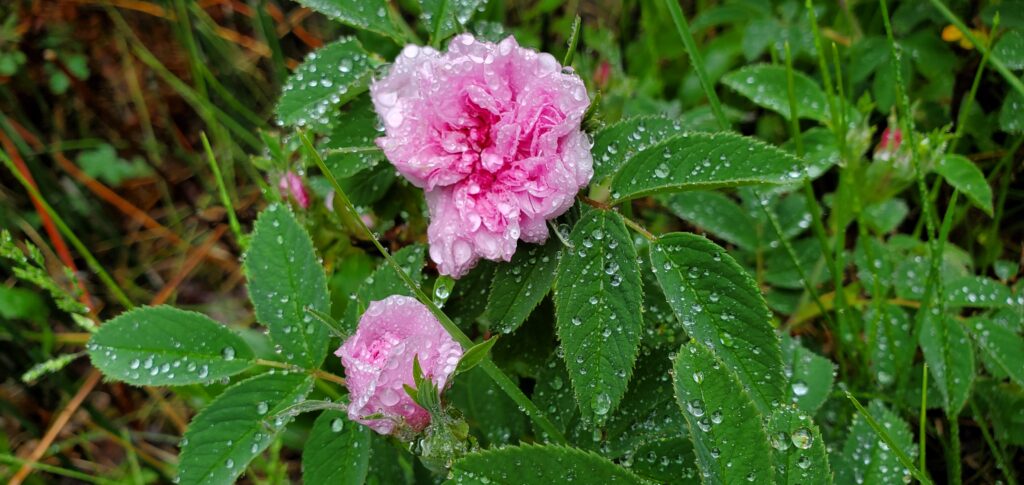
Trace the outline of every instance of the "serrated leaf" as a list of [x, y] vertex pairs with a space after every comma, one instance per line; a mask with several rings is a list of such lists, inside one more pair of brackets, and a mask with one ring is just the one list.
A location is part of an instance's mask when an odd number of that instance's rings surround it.
[[318, 321], [305, 309], [309, 308], [330, 315], [330, 301], [325, 274], [316, 254], [310, 237], [287, 206], [274, 203], [261, 213], [254, 226], [249, 248], [246, 253], [244, 266], [248, 280], [248, 290], [255, 309], [257, 321], [267, 327], [274, 342], [280, 345], [287, 361], [308, 368], [318, 368], [325, 358], [330, 333], [328, 328]]
[[556, 237], [549, 237], [547, 243], [541, 246], [535, 245], [522, 245], [509, 264], [499, 266], [492, 281], [486, 314], [491, 323], [491, 329], [503, 333], [512, 333], [523, 323], [533, 310], [548, 293], [554, 282], [562, 244]]
[[961, 278], [948, 280], [945, 284], [946, 307], [992, 308], [996, 309], [1016, 306], [1012, 291], [1008, 287], [997, 281], [983, 276], [968, 276]]
[[789, 401], [795, 402], [799, 409], [805, 413], [813, 415], [828, 398], [832, 390], [834, 379], [834, 364], [830, 360], [815, 353], [802, 346], [798, 341], [787, 336], [782, 339], [783, 357], [787, 371], [786, 375], [790, 376], [790, 384]]
[[740, 247], [752, 251], [758, 248], [758, 236], [756, 223], [743, 208], [726, 194], [714, 191], [693, 191], [669, 195], [666, 199], [666, 205], [672, 213], [723, 240]]
[[651, 254], [652, 267], [676, 315], [692, 338], [710, 347], [738, 376], [758, 409], [765, 413], [770, 412], [773, 403], [784, 402], [787, 395], [779, 340], [770, 324], [770, 313], [753, 279], [725, 250], [703, 237], [685, 233], [672, 233], [663, 236], [653, 243]]
[[[341, 322], [349, 334], [355, 331], [360, 316], [370, 302], [382, 300], [393, 295], [414, 296], [404, 283], [399, 274], [384, 260], [359, 289], [346, 309], [345, 318]], [[393, 258], [413, 280], [418, 286], [421, 282], [425, 255], [425, 246], [418, 244], [414, 244], [403, 248], [393, 254]]]
[[975, 205], [991, 216], [993, 212], [992, 191], [983, 173], [972, 161], [960, 155], [946, 153], [934, 167], [934, 171], [942, 175], [947, 182], [966, 196]]
[[420, 0], [422, 12], [423, 25], [432, 36], [438, 21], [437, 14], [443, 9], [443, 16], [436, 40], [440, 41], [464, 30], [463, 26], [471, 19], [473, 15], [485, 0]]
[[640, 484], [644, 481], [625, 468], [619, 466], [600, 456], [577, 449], [553, 445], [537, 445], [523, 444], [471, 453], [456, 461], [451, 470], [452, 477], [448, 482], [462, 485], [479, 484], [510, 485], [548, 485], [577, 480], [588, 483]]
[[672, 136], [627, 160], [613, 177], [611, 185], [613, 203], [657, 193], [688, 191], [763, 184], [774, 185], [787, 185], [799, 182], [804, 175], [803, 162], [787, 152], [754, 139], [731, 133], [685, 133]]
[[481, 439], [481, 444], [485, 446], [494, 446], [518, 443], [528, 430], [528, 423], [524, 414], [517, 409], [517, 404], [505, 395], [482, 369], [474, 369], [455, 378], [453, 385], [446, 395], [457, 408], [461, 410], [472, 431]]
[[923, 318], [919, 342], [926, 361], [937, 386], [943, 396], [943, 406], [949, 415], [956, 416], [968, 399], [975, 374], [975, 361], [972, 349], [966, 333], [954, 317], [946, 315], [934, 315], [930, 313]]
[[358, 29], [367, 30], [390, 37], [401, 44], [405, 42], [404, 37], [390, 16], [388, 2], [384, 0], [296, 0], [299, 4], [321, 13], [344, 24]]
[[[786, 68], [779, 65], [760, 64], [745, 67], [722, 76], [722, 82], [757, 104], [780, 114], [786, 119], [790, 119], [790, 105], [788, 91], [788, 84]], [[794, 71], [794, 91], [797, 97], [798, 117], [813, 119], [824, 123], [828, 121], [828, 104], [825, 94], [814, 80], [799, 71]]]
[[339, 179], [347, 178], [376, 165], [384, 160], [383, 152], [375, 144], [375, 139], [383, 133], [378, 129], [379, 120], [368, 95], [363, 95], [349, 103], [346, 111], [340, 113], [332, 124], [332, 129], [320, 146], [325, 150], [324, 161], [335, 177]]
[[196, 484], [231, 484], [242, 473], [253, 458], [267, 448], [277, 434], [283, 430], [286, 422], [267, 422], [268, 418], [277, 415], [280, 411], [305, 397], [312, 388], [313, 378], [302, 374], [276, 372], [262, 374], [231, 386], [215, 399], [192, 420], [184, 436], [178, 468], [178, 483], [183, 485]]
[[1024, 69], [1024, 33], [1019, 30], [1013, 29], [1005, 32], [999, 40], [993, 49], [992, 54], [999, 58], [1005, 65], [1011, 69], [1018, 70]]
[[985, 316], [970, 319], [966, 327], [983, 354], [988, 355], [988, 361], [994, 364], [1020, 386], [1024, 387], [1024, 339], [1013, 330]]
[[909, 208], [903, 199], [894, 198], [882, 201], [869, 205], [864, 208], [865, 214], [865, 223], [873, 230], [878, 233], [888, 233], [894, 231], [906, 217], [909, 212]]
[[[342, 38], [311, 53], [288, 79], [284, 86], [276, 108], [278, 119], [285, 125], [309, 126], [319, 130], [330, 125], [330, 117], [335, 115], [338, 107], [366, 90], [378, 61], [365, 51], [356, 38]], [[305, 3], [337, 3], [343, 0], [305, 0]]]
[[[541, 368], [531, 398], [542, 412], [549, 418], [558, 430], [564, 433], [575, 423], [579, 415], [572, 389], [569, 375], [563, 360], [553, 354]], [[534, 426], [536, 434], [542, 438], [546, 437], [542, 430]]]
[[[676, 404], [670, 378], [671, 362], [666, 353], [657, 351], [640, 357], [636, 365], [637, 371], [620, 406], [609, 418], [604, 428], [604, 442], [601, 447], [601, 453], [614, 460], [633, 453], [643, 444], [669, 438], [686, 437], [686, 427], [684, 417]], [[587, 432], [581, 429], [581, 434]]]
[[252, 366], [253, 352], [243, 339], [225, 326], [199, 313], [185, 311], [166, 306], [138, 308], [127, 312], [105, 323], [91, 338], [87, 347], [92, 362], [106, 377], [137, 385], [159, 386], [196, 384], [237, 374]]
[[489, 299], [489, 293], [491, 284], [497, 264], [483, 259], [469, 273], [458, 281], [444, 307], [445, 313], [461, 328], [468, 329], [477, 318], [484, 313]]
[[1000, 128], [1004, 131], [1012, 133], [1020, 133], [1024, 132], [1024, 96], [1015, 90], [1010, 90], [999, 112], [999, 120]]
[[601, 424], [615, 408], [624, 394], [636, 360], [642, 328], [642, 288], [636, 252], [631, 238], [619, 214], [609, 211], [593, 210], [584, 215], [569, 236], [574, 248], [564, 253], [559, 263], [555, 298], [557, 331], [582, 416]]
[[[910, 472], [903, 467], [896, 455], [881, 439], [859, 413], [854, 418], [841, 455], [835, 464], [836, 472], [836, 484], [856, 483], [888, 485], [899, 485], [909, 483], [911, 479]], [[880, 401], [874, 400], [868, 405], [868, 412], [886, 431], [891, 439], [909, 456], [914, 456], [916, 449], [910, 432], [906, 423], [898, 416], [885, 407]]]
[[302, 474], [303, 482], [309, 484], [362, 484], [366, 480], [370, 456], [370, 433], [367, 427], [349, 421], [345, 413], [341, 411], [329, 410], [321, 413], [314, 423], [308, 439], [303, 445], [302, 458]]
[[350, 177], [337, 180], [353, 205], [360, 206], [368, 206], [384, 197], [396, 179], [396, 173], [392, 165], [378, 160], [374, 165]]
[[903, 308], [887, 303], [879, 305], [877, 311], [873, 308], [864, 316], [869, 331], [874, 337], [874, 344], [871, 348], [871, 360], [875, 379], [883, 388], [890, 386], [899, 381], [902, 375], [912, 370], [912, 363], [914, 356], [916, 344], [913, 340], [911, 319]]
[[675, 437], [647, 442], [637, 448], [633, 454], [631, 470], [639, 476], [657, 481], [661, 483], [670, 483], [674, 485], [701, 485], [700, 473], [696, 466], [692, 443], [687, 438]]
[[676, 398], [686, 420], [705, 484], [718, 483], [728, 484], [749, 481], [761, 483], [773, 483], [773, 469], [766, 457], [771, 456], [771, 448], [761, 422], [762, 416], [735, 374], [704, 345], [692, 340], [676, 353], [673, 369], [673, 379]]
[[810, 416], [793, 407], [781, 406], [774, 411], [768, 421], [767, 430], [772, 445], [776, 472], [775, 484], [832, 484], [832, 476], [824, 441], [818, 428], [814, 423]]
[[680, 133], [682, 129], [681, 121], [659, 116], [642, 116], [625, 119], [605, 127], [594, 136], [594, 144], [592, 151], [594, 166], [594, 173], [593, 180], [599, 182], [616, 172], [626, 160], [660, 142], [669, 136]]

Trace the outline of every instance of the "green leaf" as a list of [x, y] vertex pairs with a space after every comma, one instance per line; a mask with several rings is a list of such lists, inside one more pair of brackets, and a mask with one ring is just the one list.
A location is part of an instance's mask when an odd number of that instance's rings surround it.
[[952, 154], [945, 154], [933, 170], [942, 175], [948, 183], [966, 196], [970, 201], [992, 217], [993, 212], [992, 191], [983, 173], [972, 161], [960, 155]]
[[[337, 108], [366, 90], [378, 61], [365, 51], [356, 38], [342, 38], [311, 53], [289, 78], [282, 89], [276, 111], [281, 124], [322, 129], [330, 125], [331, 118], [337, 114]], [[349, 3], [341, 0], [303, 0], [308, 5], [314, 3]]]
[[562, 244], [558, 238], [550, 237], [544, 246], [532, 245], [521, 246], [509, 264], [499, 266], [492, 281], [486, 314], [491, 323], [491, 329], [503, 333], [512, 333], [523, 323], [533, 310], [548, 293], [554, 281]]
[[737, 378], [709, 349], [695, 340], [690, 340], [676, 355], [673, 368], [673, 379], [676, 398], [687, 422], [699, 466], [704, 477], [703, 483], [742, 483], [746, 482], [773, 483], [773, 469], [767, 457], [771, 456], [771, 449], [761, 422], [762, 416]]
[[999, 114], [999, 123], [1002, 130], [1012, 133], [1020, 133], [1024, 132], [1024, 95], [1012, 89], [1004, 101]]
[[604, 442], [601, 447], [602, 454], [613, 459], [618, 459], [631, 454], [636, 455], [635, 451], [646, 443], [654, 442], [659, 440], [686, 436], [685, 419], [676, 403], [671, 382], [671, 361], [665, 352], [655, 351], [638, 358], [635, 375], [620, 406], [609, 418], [604, 428]]
[[[564, 433], [576, 422], [579, 413], [574, 398], [569, 375], [563, 360], [553, 354], [541, 368], [531, 398], [542, 412], [544, 412], [557, 428]], [[537, 436], [545, 437], [542, 430], [535, 427]]]
[[865, 216], [865, 222], [871, 229], [880, 234], [888, 233], [894, 231], [903, 221], [909, 212], [909, 208], [907, 204], [903, 199], [894, 198], [882, 201], [869, 205], [864, 208]]
[[[359, 319], [363, 312], [370, 302], [382, 300], [393, 295], [414, 296], [404, 283], [400, 276], [386, 261], [382, 261], [378, 267], [358, 290], [346, 309], [345, 317], [342, 323], [348, 333], [354, 332], [358, 324]], [[422, 278], [422, 268], [424, 264], [425, 252], [425, 246], [418, 244], [414, 244], [403, 248], [393, 254], [393, 258], [418, 286]]]
[[363, 95], [350, 102], [346, 110], [338, 115], [329, 134], [319, 146], [325, 150], [324, 162], [338, 180], [351, 177], [376, 165], [384, 160], [383, 152], [375, 144], [375, 139], [382, 135], [378, 128], [378, 117], [368, 95]]
[[[790, 119], [790, 105], [788, 91], [787, 71], [783, 66], [760, 64], [745, 67], [727, 74], [722, 78], [722, 82], [758, 105], [781, 114], [786, 119]], [[824, 123], [828, 121], [828, 104], [825, 94], [814, 80], [797, 70], [794, 74], [794, 91], [797, 97], [798, 117], [813, 119]]]
[[182, 441], [178, 472], [179, 483], [183, 485], [198, 484], [230, 484], [245, 471], [249, 462], [266, 448], [285, 427], [285, 417], [270, 423], [266, 420], [292, 404], [303, 399], [312, 388], [313, 378], [307, 375], [282, 372], [268, 372], [238, 383], [228, 388], [205, 408], [191, 421]]
[[[528, 423], [524, 414], [517, 409], [517, 404], [505, 395], [482, 369], [474, 369], [456, 377], [450, 390], [445, 395], [462, 412], [471, 429], [481, 440], [482, 445], [494, 446], [518, 443], [528, 430]], [[568, 404], [572, 405], [571, 396]]]
[[912, 365], [916, 344], [913, 340], [911, 319], [903, 308], [887, 303], [879, 305], [877, 312], [872, 307], [865, 317], [869, 332], [874, 335], [874, 341], [871, 347], [871, 361], [877, 382], [884, 388], [900, 381], [901, 376], [912, 370]]
[[773, 412], [768, 422], [767, 430], [772, 447], [776, 471], [775, 484], [832, 484], [832, 475], [827, 456], [825, 443], [818, 428], [814, 423], [810, 416], [793, 407], [781, 406]]
[[352, 27], [377, 33], [392, 38], [401, 44], [405, 42], [405, 38], [399, 30], [391, 16], [389, 4], [386, 0], [296, 0], [299, 4], [321, 13], [330, 18]]
[[946, 315], [933, 315], [929, 313], [923, 319], [923, 326], [919, 339], [921, 349], [935, 382], [943, 397], [943, 406], [949, 415], [956, 416], [968, 399], [975, 374], [975, 361], [971, 345], [966, 333], [954, 317]]
[[957, 279], [949, 280], [945, 283], [945, 294], [947, 307], [998, 308], [1014, 307], [1016, 304], [1011, 291], [1008, 287], [997, 281], [983, 276], [968, 276]]
[[318, 368], [326, 355], [329, 330], [305, 309], [309, 308], [330, 315], [330, 300], [325, 276], [309, 236], [286, 205], [272, 204], [260, 214], [255, 224], [249, 247], [245, 255], [245, 269], [248, 280], [248, 290], [255, 309], [257, 321], [267, 327], [274, 342], [280, 345], [287, 361], [308, 368]]
[[676, 485], [701, 485], [700, 473], [696, 466], [692, 443], [687, 438], [675, 437], [647, 442], [637, 448], [633, 454], [631, 470], [642, 477], [652, 479], [661, 483], [670, 483]]
[[657, 193], [688, 191], [761, 184], [786, 185], [799, 182], [803, 176], [803, 162], [787, 152], [754, 139], [731, 133], [682, 133], [668, 138], [629, 159], [613, 177], [611, 185], [613, 203]]
[[448, 483], [464, 485], [476, 484], [513, 485], [547, 485], [578, 480], [584, 483], [614, 483], [618, 485], [641, 484], [642, 480], [631, 472], [598, 455], [577, 449], [553, 445], [538, 445], [525, 444], [471, 453], [456, 461], [451, 470], [452, 476]]
[[1005, 65], [1011, 69], [1018, 70], [1024, 69], [1024, 32], [1015, 29], [1006, 31], [999, 40], [993, 49], [992, 54], [1002, 61]]
[[383, 162], [381, 158], [372, 166], [350, 177], [339, 179], [339, 184], [348, 196], [350, 201], [357, 206], [368, 206], [384, 197], [397, 177], [393, 166], [389, 163]]
[[594, 166], [594, 173], [593, 180], [599, 182], [615, 173], [628, 159], [667, 138], [682, 131], [682, 124], [677, 120], [659, 116], [643, 116], [624, 119], [605, 127], [594, 136], [594, 144], [592, 151]]
[[309, 436], [302, 448], [302, 477], [305, 484], [362, 484], [366, 480], [370, 456], [370, 434], [368, 428], [349, 421], [343, 411], [323, 411], [315, 421]]
[[457, 324], [466, 331], [485, 311], [489, 296], [490, 287], [497, 265], [487, 260], [482, 260], [465, 276], [460, 279], [454, 288], [444, 307], [445, 313]]
[[795, 402], [799, 409], [805, 413], [813, 415], [828, 398], [832, 390], [834, 379], [834, 365], [830, 360], [815, 353], [805, 348], [796, 340], [787, 336], [782, 339], [783, 357], [787, 371], [786, 375], [790, 375], [790, 401]]
[[92, 362], [105, 376], [135, 385], [159, 386], [197, 384], [237, 374], [252, 366], [253, 352], [241, 337], [226, 327], [199, 313], [189, 312], [165, 306], [136, 308], [105, 323], [91, 338], [87, 347]]
[[457, 365], [456, 374], [467, 372], [475, 367], [487, 357], [491, 349], [498, 340], [499, 336], [494, 336], [469, 348], [460, 359]]
[[685, 233], [673, 233], [663, 236], [653, 243], [651, 255], [652, 267], [676, 315], [692, 338], [711, 348], [738, 376], [759, 411], [767, 414], [773, 408], [772, 403], [784, 403], [787, 395], [779, 339], [770, 324], [770, 313], [754, 281], [725, 250], [703, 237]]
[[555, 296], [557, 331], [564, 353], [564, 357], [583, 417], [601, 424], [618, 404], [626, 390], [637, 355], [643, 323], [641, 312], [642, 296], [640, 272], [632, 239], [619, 215], [610, 211], [593, 210], [584, 215], [569, 235], [574, 247], [564, 254], [558, 266], [558, 277]]
[[[885, 444], [862, 416], [858, 414], [854, 418], [843, 448], [842, 454], [835, 463], [836, 471], [836, 483], [845, 484], [853, 483], [898, 485], [911, 482], [910, 472], [903, 467], [895, 453]], [[886, 408], [880, 401], [874, 400], [868, 405], [868, 412], [886, 431], [890, 438], [909, 456], [914, 456], [916, 449], [908, 426], [900, 417]]]
[[437, 15], [444, 5], [443, 16], [436, 41], [440, 41], [464, 30], [464, 26], [472, 17], [484, 0], [420, 0], [423, 24], [428, 32], [432, 35], [437, 24]]
[[109, 185], [119, 186], [124, 180], [152, 175], [152, 170], [148, 164], [140, 158], [135, 158], [129, 161], [118, 156], [114, 146], [104, 143], [93, 149], [81, 152], [75, 159], [82, 170], [91, 177], [99, 179]]
[[969, 332], [983, 353], [1007, 375], [1020, 386], [1024, 387], [1024, 339], [1012, 329], [1005, 326], [985, 316], [971, 319], [967, 326]]
[[757, 224], [752, 217], [731, 198], [723, 193], [715, 191], [694, 191], [674, 194], [666, 198], [666, 206], [677, 216], [689, 222], [723, 240], [747, 250], [757, 250], [758, 244]]

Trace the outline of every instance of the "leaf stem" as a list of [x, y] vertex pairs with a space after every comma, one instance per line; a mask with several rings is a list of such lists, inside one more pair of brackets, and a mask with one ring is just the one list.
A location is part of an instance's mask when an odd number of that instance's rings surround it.
[[[990, 56], [990, 63], [1011, 86], [1011, 87], [1024, 97], [1024, 83], [1008, 69], [1006, 65], [996, 56], [991, 56], [991, 50], [986, 44], [981, 42], [963, 22], [943, 4], [942, 0], [930, 0], [933, 6], [951, 23], [980, 51], [986, 56]], [[885, 15], [886, 20], [889, 15]], [[886, 22], [888, 26], [888, 20]]]
[[714, 85], [709, 77], [703, 60], [681, 8], [678, 0], [664, 0], [675, 25], [677, 31], [691, 60], [691, 62], [704, 90], [718, 124], [723, 131], [731, 131], [731, 126], [721, 106], [720, 102], [714, 89]]
[[332, 373], [319, 369], [308, 369], [291, 364], [265, 359], [256, 358], [252, 362], [253, 364], [268, 367], [284, 369], [309, 374], [316, 378], [338, 384], [342, 386], [346, 385], [345, 379]]
[[244, 248], [247, 246], [246, 241], [247, 240], [242, 232], [230, 195], [227, 190], [219, 165], [214, 155], [205, 131], [200, 134], [202, 144], [207, 157], [208, 162], [218, 187], [218, 191], [222, 202], [227, 212], [230, 226], [240, 246]]
[[975, 420], [982, 434], [984, 439], [991, 450], [996, 460], [998, 467], [1006, 479], [1009, 485], [1017, 485], [1017, 482], [1012, 473], [1002, 449], [998, 447], [997, 443], [994, 440], [989, 431], [988, 426], [976, 403], [972, 399], [969, 403]]
[[[300, 131], [299, 136], [308, 154], [314, 161], [335, 190], [336, 205], [340, 203], [340, 208], [353, 215], [358, 229], [364, 233], [417, 299], [422, 303], [434, 314], [445, 329], [465, 348], [470, 348], [473, 344], [472, 340], [427, 296], [393, 258], [360, 218], [354, 206], [305, 133]], [[487, 357], [479, 365], [491, 378], [543, 431], [560, 444], [568, 443], [566, 438], [508, 376]]]
[[922, 376], [922, 382], [921, 391], [922, 395], [920, 407], [919, 422], [919, 465], [921, 470], [926, 470], [926, 434], [927, 392], [928, 370], [928, 365], [925, 361], [923, 365]]
[[883, 427], [878, 424], [878, 423], [849, 391], [845, 391], [845, 395], [853, 404], [860, 414], [879, 437], [896, 455], [901, 464], [909, 470], [911, 474], [923, 484], [932, 485], [932, 481], [915, 466], [913, 462], [899, 446], [892, 439]]

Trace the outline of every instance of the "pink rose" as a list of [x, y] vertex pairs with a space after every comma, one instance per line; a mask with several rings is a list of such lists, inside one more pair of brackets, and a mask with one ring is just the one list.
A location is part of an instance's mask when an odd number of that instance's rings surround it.
[[385, 76], [370, 87], [374, 108], [384, 123], [385, 135], [376, 141], [396, 169], [413, 184], [424, 189], [431, 216], [429, 230], [430, 254], [442, 274], [461, 277], [481, 258], [510, 261], [519, 239], [533, 243], [543, 243], [548, 237], [546, 221], [564, 213], [573, 203], [577, 191], [588, 183], [593, 173], [590, 141], [581, 129], [581, 122], [590, 102], [583, 82], [574, 74], [563, 71], [553, 56], [520, 47], [512, 36], [494, 45], [465, 34], [455, 37], [444, 54], [428, 47], [407, 45]]
[[359, 322], [357, 330], [335, 353], [344, 365], [350, 402], [348, 409], [349, 418], [366, 425], [382, 434], [421, 432], [430, 422], [429, 412], [415, 404], [402, 385], [414, 386], [413, 373], [413, 359], [417, 356], [425, 378], [435, 383], [440, 390], [444, 389], [453, 373], [463, 352], [462, 348], [447, 332], [426, 306], [411, 297], [395, 295], [380, 301], [371, 302]]
[[902, 133], [899, 128], [888, 127], [884, 129], [879, 142], [875, 149], [875, 159], [887, 160], [893, 157], [898, 151], [902, 143]]
[[278, 183], [278, 187], [281, 194], [286, 199], [290, 197], [303, 209], [307, 209], [310, 204], [310, 198], [302, 179], [299, 175], [292, 171], [289, 171], [282, 175]]

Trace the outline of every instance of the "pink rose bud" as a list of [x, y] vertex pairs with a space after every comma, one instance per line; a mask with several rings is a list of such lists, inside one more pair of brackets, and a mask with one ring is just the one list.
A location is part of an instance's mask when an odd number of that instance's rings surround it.
[[383, 122], [386, 134], [376, 141], [395, 168], [413, 184], [424, 189], [431, 219], [428, 231], [431, 258], [437, 263], [440, 273], [457, 278], [467, 273], [480, 258], [509, 261], [516, 250], [518, 240], [540, 244], [548, 238], [546, 221], [564, 213], [573, 203], [578, 190], [588, 184], [593, 174], [591, 144], [580, 125], [590, 101], [581, 78], [563, 69], [553, 56], [520, 47], [512, 36], [496, 44], [465, 34], [454, 37], [445, 53], [426, 47], [407, 45], [386, 74], [369, 87], [375, 109]]
[[436, 384], [439, 390], [445, 389], [463, 353], [462, 348], [447, 332], [426, 306], [411, 297], [395, 295], [380, 301], [371, 302], [359, 322], [357, 330], [335, 353], [344, 365], [350, 402], [348, 409], [349, 418], [366, 425], [381, 434], [401, 434], [407, 436], [409, 431], [419, 433], [431, 422], [430, 414], [414, 402], [402, 385], [414, 387], [413, 370], [414, 357], [418, 358], [424, 377]]
[[898, 150], [902, 142], [902, 134], [899, 128], [895, 128], [887, 127], [882, 133], [880, 142], [875, 149], [876, 158], [887, 160], [893, 156]]
[[310, 199], [307, 191], [300, 176], [291, 170], [282, 175], [278, 183], [278, 187], [283, 198], [291, 197], [302, 209], [307, 209], [310, 204]]
[[595, 70], [594, 77], [594, 84], [600, 89], [604, 89], [609, 81], [611, 72], [611, 65], [607, 60], [603, 60]]

